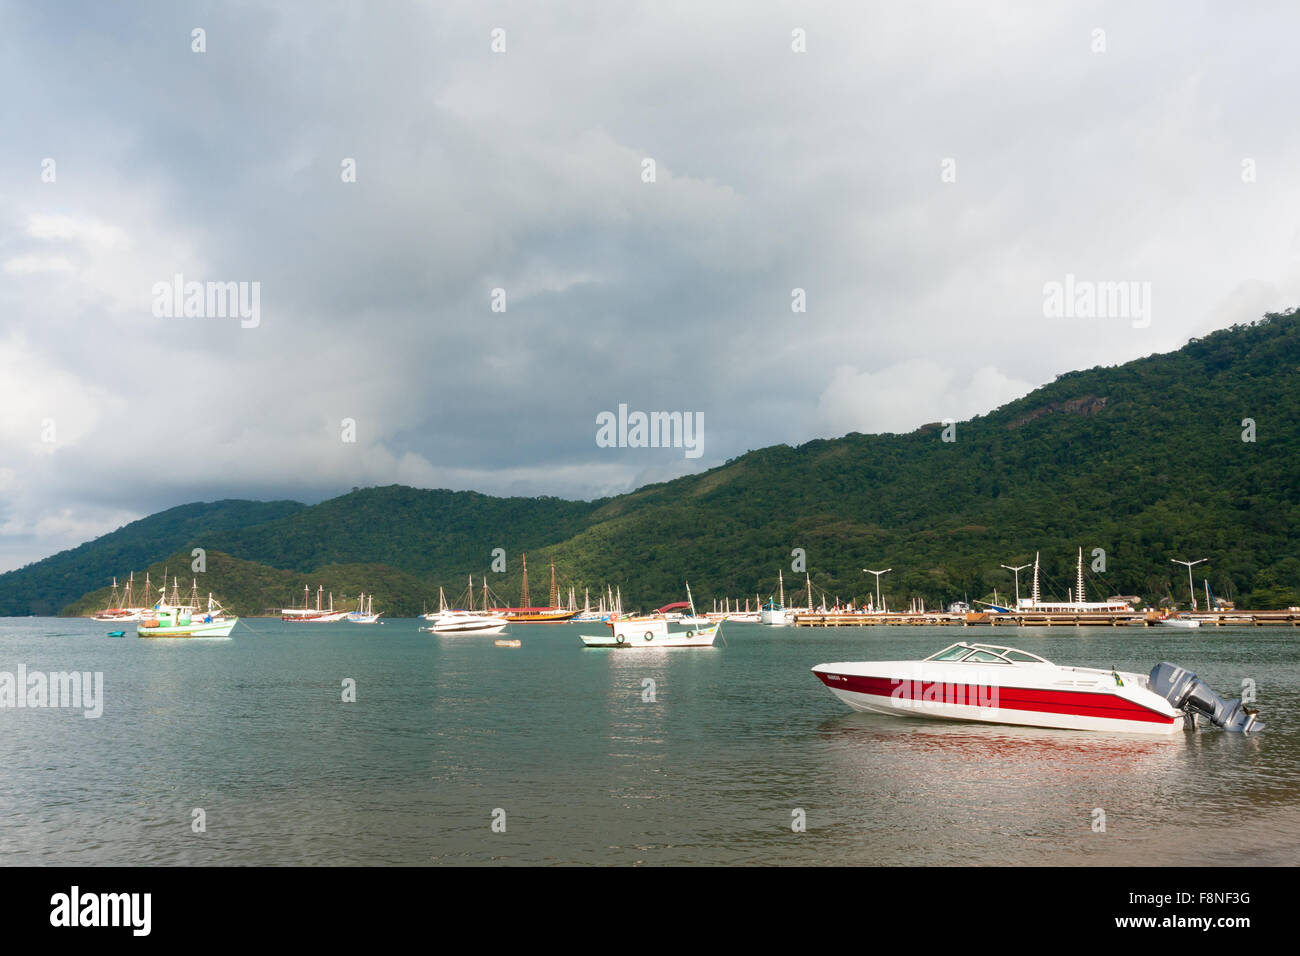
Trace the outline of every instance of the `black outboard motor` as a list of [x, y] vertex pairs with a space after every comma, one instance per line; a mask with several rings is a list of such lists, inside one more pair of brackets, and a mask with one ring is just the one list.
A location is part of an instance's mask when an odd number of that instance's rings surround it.
[[1190, 715], [1201, 714], [1218, 726], [1228, 731], [1246, 734], [1255, 729], [1258, 712], [1255, 708], [1243, 705], [1240, 699], [1226, 700], [1218, 695], [1194, 674], [1172, 663], [1162, 661], [1152, 669], [1149, 678], [1150, 690], [1164, 697], [1176, 708], [1181, 708]]

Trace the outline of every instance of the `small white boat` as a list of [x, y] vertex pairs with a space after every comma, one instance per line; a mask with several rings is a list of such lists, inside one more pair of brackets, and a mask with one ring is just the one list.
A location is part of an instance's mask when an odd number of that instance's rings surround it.
[[348, 615], [347, 619], [350, 623], [367, 624], [377, 623], [382, 614], [373, 612], [373, 596], [362, 593], [358, 600], [358, 609]]
[[1081, 667], [1059, 666], [1031, 653], [999, 645], [959, 642], [921, 661], [842, 662], [819, 665], [811, 669], [833, 694], [855, 710], [905, 716], [1050, 728], [1167, 735], [1183, 728], [1186, 717], [1203, 716], [1224, 729], [1245, 733], [1255, 729], [1257, 712], [1239, 700], [1224, 700], [1190, 672], [1164, 661], [1147, 675]]
[[1202, 625], [1200, 620], [1181, 617], [1167, 617], [1158, 619], [1157, 624], [1168, 627], [1185, 628], [1198, 628]]
[[[663, 618], [633, 618], [608, 622], [609, 634], [597, 636], [579, 635], [585, 647], [594, 648], [650, 648], [673, 647], [711, 647], [720, 631], [722, 621], [700, 626], [691, 624], [681, 625]], [[675, 630], [669, 625], [678, 625]]]
[[779, 571], [779, 598], [775, 601], [771, 599], [759, 609], [759, 622], [764, 625], [787, 626], [794, 624], [796, 610], [784, 606], [783, 572]]

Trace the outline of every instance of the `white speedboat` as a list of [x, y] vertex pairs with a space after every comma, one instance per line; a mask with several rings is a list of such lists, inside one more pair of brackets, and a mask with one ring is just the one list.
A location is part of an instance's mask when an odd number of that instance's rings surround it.
[[430, 620], [430, 625], [420, 629], [431, 633], [448, 634], [462, 633], [500, 634], [507, 628], [508, 622], [504, 617], [459, 610], [448, 610], [436, 615], [427, 615], [426, 619]]
[[721, 628], [721, 622], [710, 623], [700, 626], [689, 624], [673, 629], [670, 624], [678, 624], [663, 618], [632, 618], [608, 622], [609, 634], [597, 636], [580, 635], [584, 646], [594, 648], [648, 648], [671, 647], [711, 647]]
[[1170, 616], [1169, 617], [1158, 619], [1156, 623], [1162, 626], [1181, 628], [1199, 628], [1201, 625], [1201, 621], [1197, 619]]
[[811, 669], [833, 694], [855, 710], [897, 715], [1039, 727], [1166, 735], [1184, 727], [1185, 718], [1200, 715], [1225, 729], [1246, 733], [1256, 727], [1256, 711], [1237, 700], [1224, 700], [1191, 673], [1164, 661], [1146, 675], [1082, 667], [1058, 666], [1034, 654], [1006, 646], [960, 642], [920, 661], [845, 662], [821, 664]]

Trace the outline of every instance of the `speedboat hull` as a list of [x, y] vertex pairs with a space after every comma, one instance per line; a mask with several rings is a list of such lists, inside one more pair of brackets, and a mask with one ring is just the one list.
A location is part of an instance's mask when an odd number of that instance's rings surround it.
[[465, 612], [446, 612], [433, 618], [431, 626], [421, 629], [428, 632], [440, 634], [482, 634], [493, 635], [502, 633], [508, 625], [508, 621], [502, 617], [472, 614]]
[[812, 671], [836, 697], [855, 710], [900, 716], [1063, 729], [1168, 735], [1184, 727], [1184, 714], [1147, 687], [1148, 679], [1142, 675], [1086, 668], [1060, 667], [1045, 661], [1018, 663], [1014, 665], [929, 661], [843, 662], [818, 665]]

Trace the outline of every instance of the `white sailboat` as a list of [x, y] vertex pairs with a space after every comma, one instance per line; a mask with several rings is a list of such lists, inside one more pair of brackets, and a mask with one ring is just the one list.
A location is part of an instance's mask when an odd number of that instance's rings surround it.
[[760, 609], [760, 623], [765, 625], [786, 626], [793, 624], [794, 618], [794, 611], [785, 607], [784, 602], [783, 572], [779, 570], [779, 598], [775, 603], [771, 599]]
[[343, 621], [349, 616], [350, 612], [346, 611], [333, 611], [332, 591], [329, 596], [328, 607], [323, 604], [323, 585], [318, 586], [316, 605], [314, 609], [308, 607], [309, 587], [304, 585], [304, 606], [300, 608], [286, 608], [281, 611], [281, 620], [286, 622], [303, 623], [331, 623]]
[[358, 596], [358, 609], [348, 615], [347, 620], [352, 623], [365, 624], [373, 624], [378, 622], [382, 614], [373, 612], [373, 594], [368, 595], [363, 592]]
[[[116, 578], [113, 579], [112, 592], [108, 605], [105, 609], [90, 616], [93, 620], [103, 622], [127, 623], [141, 620], [148, 607], [135, 605], [134, 586], [134, 576], [132, 571], [120, 595]], [[146, 574], [145, 600], [149, 600], [150, 588]]]
[[1080, 547], [1078, 554], [1076, 587], [1066, 602], [1041, 600], [1039, 581], [1039, 554], [1035, 555], [1033, 582], [1030, 598], [1018, 599], [1017, 608], [1020, 612], [1075, 614], [1133, 612], [1133, 607], [1127, 601], [1115, 600], [1096, 602], [1085, 601], [1082, 552]]

